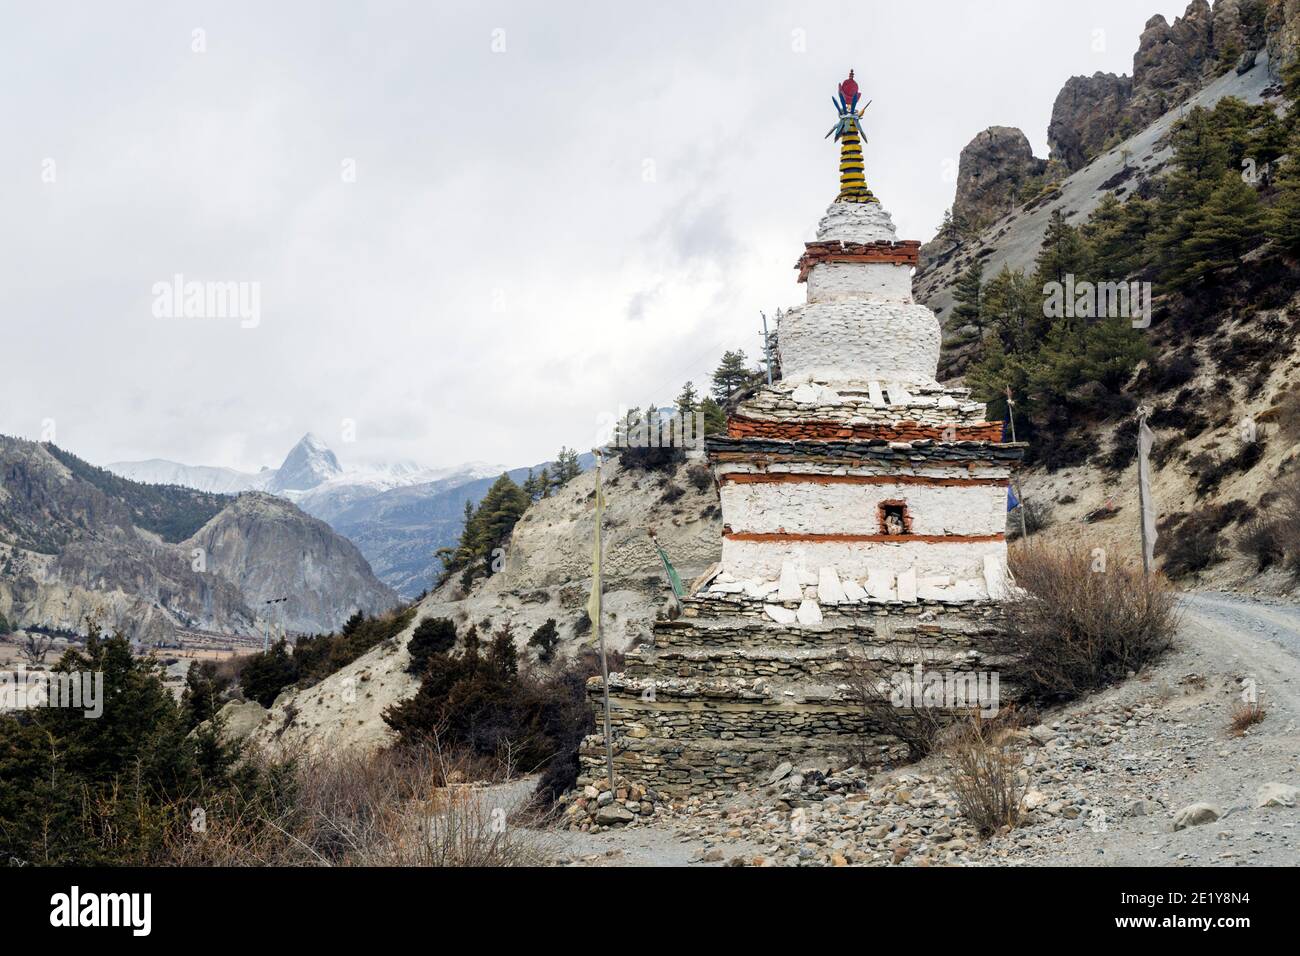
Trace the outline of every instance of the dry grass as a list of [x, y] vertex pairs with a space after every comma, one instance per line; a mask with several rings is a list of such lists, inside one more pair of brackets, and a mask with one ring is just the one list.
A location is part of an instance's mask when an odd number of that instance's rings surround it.
[[1030, 544], [1011, 551], [1011, 568], [1019, 588], [1004, 604], [1004, 616], [999, 628], [999, 650], [1012, 658], [1003, 673], [1031, 701], [1065, 701], [1120, 681], [1150, 664], [1170, 648], [1176, 625], [1175, 592], [1159, 574], [1146, 575], [1132, 562], [1113, 554], [1100, 557], [1087, 550], [1057, 550]]
[[367, 756], [335, 755], [300, 759], [266, 770], [279, 784], [258, 794], [205, 808], [206, 828], [199, 833], [190, 825], [192, 808], [179, 808], [178, 823], [169, 834], [160, 864], [187, 866], [381, 866], [480, 867], [536, 865], [546, 862], [538, 836], [521, 826], [525, 821], [501, 804], [500, 789], [463, 783], [476, 769], [431, 747], [389, 751]]
[[1244, 735], [1248, 728], [1263, 721], [1267, 713], [1259, 702], [1243, 702], [1236, 705], [1232, 710], [1229, 728], [1229, 732], [1232, 736], [1239, 737]]
[[947, 779], [962, 813], [984, 838], [1006, 828], [1014, 828], [1021, 818], [1024, 789], [1020, 774], [1023, 758], [1013, 727], [1006, 721], [984, 721], [976, 714], [952, 726], [944, 735], [943, 752], [948, 764]]

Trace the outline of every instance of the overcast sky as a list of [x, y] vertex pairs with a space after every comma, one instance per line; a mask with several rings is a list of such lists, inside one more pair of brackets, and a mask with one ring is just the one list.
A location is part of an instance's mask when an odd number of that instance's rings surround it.
[[[824, 2], [270, 3], [266, 2], [11, 4], [0, 37], [5, 148], [0, 154], [4, 225], [0, 238], [0, 433], [54, 440], [92, 462], [155, 457], [252, 469], [277, 463], [302, 432], [316, 431], [346, 463], [401, 458], [438, 466], [474, 459], [519, 466], [551, 457], [561, 444], [590, 448], [598, 417], [626, 404], [669, 403], [688, 377], [703, 386], [723, 349], [761, 350], [759, 313], [803, 301], [792, 266], [837, 188], [837, 149], [822, 137], [835, 121], [830, 97], [851, 66], [869, 99], [868, 181], [907, 238], [930, 239], [953, 195], [957, 155], [974, 134], [991, 125], [1020, 126], [1042, 156], [1053, 98], [1070, 74], [1129, 70], [1143, 22], [1157, 12], [1172, 20], [1185, 4], [1145, 0], [935, 0]], [[260, 296], [259, 318], [160, 316], [157, 284], [184, 281], [245, 283]]]

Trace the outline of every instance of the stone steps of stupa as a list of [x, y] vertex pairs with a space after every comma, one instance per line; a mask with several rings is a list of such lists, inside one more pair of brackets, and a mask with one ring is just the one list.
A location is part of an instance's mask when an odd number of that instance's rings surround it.
[[[854, 764], [877, 766], [904, 761], [907, 749], [894, 738], [882, 735], [825, 735], [812, 738], [801, 735], [754, 738], [708, 739], [616, 738], [613, 761], [616, 775], [648, 784], [665, 796], [678, 797], [714, 790], [733, 792], [743, 786], [762, 786], [776, 766], [788, 760], [797, 767], [841, 768]], [[596, 735], [585, 738], [581, 747], [579, 786], [605, 779], [607, 771], [603, 737]]]
[[622, 673], [631, 678], [662, 680], [694, 678], [705, 680], [722, 679], [777, 682], [783, 684], [839, 684], [849, 679], [861, 666], [860, 662], [876, 662], [888, 672], [920, 664], [924, 669], [975, 670], [995, 666], [976, 652], [959, 647], [881, 646], [857, 648], [850, 652], [846, 644], [817, 647], [763, 647], [723, 648], [715, 647], [659, 648], [640, 647], [626, 654]]

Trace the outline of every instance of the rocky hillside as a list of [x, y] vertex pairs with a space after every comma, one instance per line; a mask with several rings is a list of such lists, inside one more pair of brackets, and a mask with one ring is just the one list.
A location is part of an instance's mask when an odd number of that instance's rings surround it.
[[251, 492], [238, 497], [182, 544], [183, 549], [203, 549], [209, 570], [234, 583], [251, 606], [259, 609], [265, 601], [286, 597], [288, 601], [277, 607], [272, 618], [290, 632], [309, 633], [334, 630], [359, 608], [371, 614], [391, 608], [398, 603], [397, 594], [377, 579], [356, 546], [318, 519], [310, 517], [288, 501], [270, 494]]
[[[426, 617], [450, 617], [461, 631], [473, 623], [482, 636], [508, 625], [522, 650], [533, 632], [550, 618], [556, 621], [563, 641], [557, 653], [564, 655], [593, 640], [584, 609], [591, 584], [590, 560], [593, 525], [594, 472], [584, 472], [550, 497], [532, 504], [513, 530], [502, 571], [476, 582], [467, 595], [454, 577], [421, 601], [410, 628], [308, 689], [285, 692], [266, 714], [255, 704], [241, 706], [240, 720], [255, 744], [270, 749], [377, 748], [391, 742], [393, 735], [381, 718], [385, 708], [416, 693], [418, 681], [404, 671], [409, 660], [406, 645], [415, 626]], [[708, 569], [720, 556], [721, 524], [714, 482], [686, 463], [667, 473], [624, 469], [616, 461], [605, 468], [605, 629], [610, 648], [621, 649], [646, 636], [656, 615], [668, 611], [672, 595], [647, 529], [652, 528], [684, 581], [688, 582]]]
[[257, 633], [260, 602], [271, 589], [294, 595], [297, 611], [287, 625], [314, 632], [337, 627], [354, 606], [376, 611], [394, 604], [397, 597], [376, 580], [354, 547], [284, 501], [268, 510], [263, 496], [240, 500], [176, 487], [140, 485], [93, 466], [54, 446], [0, 436], [0, 613], [13, 625], [81, 633], [86, 616], [96, 617], [102, 625], [144, 642], [171, 641], [181, 631], [197, 630], [249, 635]]
[[[1161, 527], [1157, 552], [1163, 567], [1187, 584], [1282, 591], [1294, 587], [1295, 579], [1276, 570], [1260, 576], [1260, 565], [1240, 548], [1253, 519], [1270, 508], [1298, 465], [1300, 426], [1292, 393], [1300, 363], [1300, 262], [1266, 236], [1266, 222], [1250, 225], [1242, 253], [1225, 252], [1231, 237], [1195, 236], [1224, 261], [1196, 281], [1173, 281], [1157, 247], [1169, 247], [1176, 201], [1164, 187], [1172, 175], [1194, 180], [1175, 158], [1176, 128], [1185, 118], [1221, 103], [1240, 114], [1260, 103], [1279, 118], [1291, 110], [1279, 78], [1300, 56], [1300, 3], [1289, 0], [1221, 0], [1212, 8], [1198, 0], [1172, 25], [1153, 17], [1140, 39], [1132, 77], [1074, 77], [1058, 95], [1049, 137], [1053, 149], [1046, 173], [985, 228], [935, 239], [915, 280], [915, 293], [945, 321], [944, 375], [951, 378], [977, 374], [991, 339], [985, 329], [953, 316], [960, 279], [982, 265], [985, 292], [1004, 269], [1024, 273], [1026, 294], [1036, 295], [1035, 268], [1050, 228], [1087, 235], [1097, 209], [1153, 209], [1154, 224], [1101, 249], [1110, 265], [1096, 280], [1154, 281], [1152, 326], [1141, 333], [1146, 355], [1114, 391], [1074, 394], [1070, 405], [1033, 441], [1038, 450], [1051, 444], [1053, 455], [1022, 473], [1024, 499], [1033, 505], [1048, 537], [1136, 556], [1139, 537], [1134, 459], [1136, 406], [1148, 406], [1155, 435], [1153, 486]], [[1022, 181], [1027, 162], [1013, 130], [978, 134], [964, 153], [955, 209], [976, 201], [995, 213], [1005, 194], [986, 185]], [[1242, 195], [1244, 213], [1275, 208], [1285, 180], [1277, 162]], [[1221, 171], [1223, 180], [1242, 189], [1242, 164], [1234, 155]]]

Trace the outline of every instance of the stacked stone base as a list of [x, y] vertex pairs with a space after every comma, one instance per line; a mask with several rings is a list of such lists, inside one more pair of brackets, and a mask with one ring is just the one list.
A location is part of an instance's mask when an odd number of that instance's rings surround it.
[[[977, 671], [995, 668], [998, 662], [986, 653], [997, 610], [994, 604], [880, 606], [869, 611], [828, 612], [820, 626], [781, 626], [764, 617], [761, 603], [735, 599], [688, 599], [683, 618], [656, 624], [653, 642], [628, 652], [624, 672], [610, 675], [611, 725], [615, 772], [672, 798], [762, 784], [777, 765], [789, 761], [799, 766], [842, 767], [857, 763], [884, 765], [904, 760], [908, 751], [901, 741], [873, 726], [846, 684], [853, 656], [955, 671]], [[587, 737], [581, 749], [582, 786], [606, 776], [604, 739], [601, 734]], [[603, 728], [603, 698], [600, 677], [588, 682], [589, 699]]]

